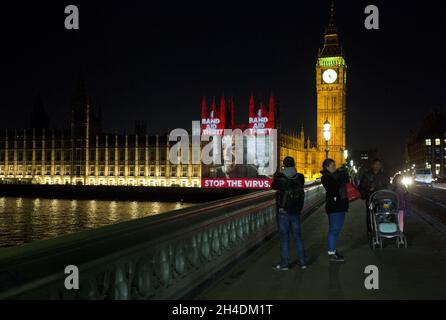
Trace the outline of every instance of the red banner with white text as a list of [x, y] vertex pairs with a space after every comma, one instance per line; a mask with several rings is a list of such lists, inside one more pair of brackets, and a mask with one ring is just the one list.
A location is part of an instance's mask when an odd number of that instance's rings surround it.
[[202, 188], [217, 188], [240, 189], [271, 189], [272, 179], [266, 178], [254, 178], [250, 179], [236, 178], [202, 178]]

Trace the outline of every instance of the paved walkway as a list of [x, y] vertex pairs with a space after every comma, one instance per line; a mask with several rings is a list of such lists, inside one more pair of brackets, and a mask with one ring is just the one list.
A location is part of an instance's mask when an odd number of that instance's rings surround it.
[[[430, 220], [426, 220], [426, 215], [416, 213], [406, 218], [406, 233], [409, 243], [409, 249], [397, 249], [393, 241], [383, 249], [371, 250], [367, 243], [365, 227], [365, 207], [362, 200], [351, 204], [351, 209], [347, 216], [346, 223], [338, 245], [339, 250], [344, 254], [346, 261], [342, 263], [328, 262], [326, 250], [326, 236], [328, 224], [324, 208], [319, 209], [303, 223], [303, 234], [310, 265], [306, 271], [295, 267], [287, 271], [280, 272], [272, 270], [271, 266], [279, 260], [279, 242], [276, 238], [261, 247], [246, 260], [229, 271], [223, 279], [197, 297], [197, 299], [368, 299], [446, 299], [446, 234]], [[366, 290], [364, 284], [365, 277], [364, 270], [367, 265], [376, 265], [379, 269], [379, 290]], [[294, 245], [292, 245], [293, 254], [291, 258], [295, 259]]]

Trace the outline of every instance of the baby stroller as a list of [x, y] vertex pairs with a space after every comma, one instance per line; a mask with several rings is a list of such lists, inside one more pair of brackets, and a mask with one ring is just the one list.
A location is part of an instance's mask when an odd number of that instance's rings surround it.
[[396, 239], [396, 243], [398, 248], [404, 247], [407, 248], [407, 241], [405, 236], [399, 227], [398, 202], [398, 197], [396, 193], [390, 190], [382, 190], [372, 193], [369, 199], [369, 207], [371, 218], [370, 216], [372, 231], [369, 240], [370, 246], [374, 249], [378, 247], [383, 248], [383, 239]]

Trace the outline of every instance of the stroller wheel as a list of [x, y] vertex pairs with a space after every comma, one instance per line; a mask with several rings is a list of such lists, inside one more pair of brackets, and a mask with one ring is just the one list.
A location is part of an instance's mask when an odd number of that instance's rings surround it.
[[407, 240], [405, 236], [403, 234], [402, 236], [398, 237], [397, 244], [398, 248], [403, 248], [401, 247], [407, 248]]
[[403, 248], [404, 246], [404, 242], [405, 242], [404, 238], [400, 237], [398, 237], [398, 248]]

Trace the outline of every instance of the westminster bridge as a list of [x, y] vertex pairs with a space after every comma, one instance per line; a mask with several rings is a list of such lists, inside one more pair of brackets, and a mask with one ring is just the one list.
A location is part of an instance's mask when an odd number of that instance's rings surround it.
[[[118, 300], [141, 299], [394, 299], [446, 299], [446, 275], [444, 271], [446, 264], [446, 206], [441, 204], [446, 198], [446, 191], [438, 189], [434, 191], [421, 187], [413, 189], [411, 193], [412, 207], [411, 213], [406, 219], [406, 234], [409, 243], [408, 248], [399, 249], [390, 241], [383, 249], [372, 250], [368, 245], [365, 228], [365, 206], [362, 200], [352, 202], [338, 246], [347, 259], [343, 263], [328, 262], [326, 250], [327, 218], [324, 209], [324, 189], [318, 184], [306, 187], [302, 229], [309, 265], [306, 271], [296, 267], [284, 272], [274, 271], [271, 267], [279, 259], [279, 243], [276, 231], [274, 191], [260, 191], [217, 200], [151, 217], [138, 219], [48, 240], [0, 250], [0, 299], [114, 299]], [[379, 287], [371, 289], [365, 285], [368, 266], [375, 266], [379, 272]], [[67, 288], [67, 266], [76, 266], [79, 277], [79, 288]]]

